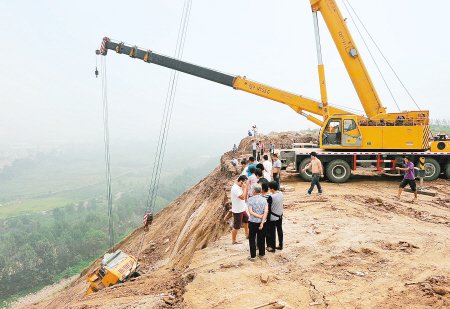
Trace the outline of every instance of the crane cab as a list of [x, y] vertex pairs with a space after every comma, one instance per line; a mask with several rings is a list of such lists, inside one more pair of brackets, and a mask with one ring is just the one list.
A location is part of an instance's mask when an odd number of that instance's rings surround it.
[[355, 149], [361, 148], [362, 144], [362, 135], [361, 130], [358, 124], [358, 116], [354, 115], [333, 115], [322, 128], [320, 135], [320, 147], [324, 149], [340, 149], [344, 148]]
[[324, 149], [332, 149], [336, 150], [340, 149], [391, 150], [429, 150], [429, 145], [430, 129], [427, 122], [419, 122], [414, 119], [397, 119], [392, 121], [380, 120], [367, 120], [366, 118], [356, 115], [331, 115], [323, 126], [320, 133], [320, 147]]

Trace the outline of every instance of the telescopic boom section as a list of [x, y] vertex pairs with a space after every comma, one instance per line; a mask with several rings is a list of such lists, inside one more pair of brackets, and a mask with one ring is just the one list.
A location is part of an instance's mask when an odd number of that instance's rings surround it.
[[[133, 58], [137, 58], [149, 63], [155, 64], [198, 77], [253, 94], [288, 105], [295, 111], [321, 127], [323, 125], [323, 121], [305, 113], [305, 111], [323, 117], [324, 113], [322, 105], [320, 102], [310, 99], [265, 85], [248, 80], [244, 77], [227, 74], [162, 55], [133, 46], [129, 46], [122, 42], [115, 42], [106, 37], [102, 40], [101, 49], [97, 50], [97, 54], [106, 55], [108, 50], [112, 50], [120, 54], [126, 54]], [[347, 111], [332, 107], [329, 107], [330, 114], [352, 114]]]
[[335, 0], [310, 0], [311, 5], [313, 12], [319, 12], [321, 13], [340, 55], [342, 59], [363, 107], [368, 118], [373, 119], [377, 116], [386, 113], [385, 109], [382, 105], [368, 72], [356, 46], [344, 19], [337, 5]]

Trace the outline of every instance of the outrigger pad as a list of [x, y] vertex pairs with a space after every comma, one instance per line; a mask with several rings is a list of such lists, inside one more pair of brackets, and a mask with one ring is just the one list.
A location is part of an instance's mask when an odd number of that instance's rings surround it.
[[[437, 195], [437, 193], [436, 191], [432, 191], [427, 189], [417, 189], [417, 194], [425, 195], [429, 196], [433, 196], [433, 197]], [[409, 188], [405, 188], [404, 191], [407, 192], [413, 193], [413, 191]]]

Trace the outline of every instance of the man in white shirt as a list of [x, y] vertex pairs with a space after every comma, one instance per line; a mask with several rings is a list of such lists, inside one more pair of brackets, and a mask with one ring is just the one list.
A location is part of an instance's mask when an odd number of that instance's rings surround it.
[[262, 164], [263, 164], [264, 168], [263, 175], [264, 173], [264, 178], [265, 178], [270, 182], [272, 179], [272, 162], [268, 159], [268, 155], [264, 155], [263, 158], [264, 160]]
[[247, 176], [243, 175], [240, 175], [236, 183], [232, 185], [230, 197], [231, 197], [233, 219], [232, 240], [232, 244], [239, 244], [236, 240], [238, 230], [242, 227], [244, 227], [246, 237], [247, 239], [249, 234], [248, 227], [248, 221], [247, 206], [246, 201], [248, 193], [248, 187]]
[[257, 152], [256, 154], [257, 150], [257, 146], [255, 140], [253, 140], [252, 145], [252, 150], [253, 158], [256, 158]]

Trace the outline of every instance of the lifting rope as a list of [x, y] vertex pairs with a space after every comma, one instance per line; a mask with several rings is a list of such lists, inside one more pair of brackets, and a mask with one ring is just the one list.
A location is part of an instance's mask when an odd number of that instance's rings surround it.
[[[172, 70], [166, 96], [163, 115], [161, 123], [153, 168], [148, 193], [144, 221], [145, 228], [153, 220], [153, 215], [155, 208], [160, 179], [165, 153], [167, 141], [174, 104], [178, 81], [178, 71]], [[104, 137], [106, 175], [108, 222], [109, 248], [114, 251], [115, 240], [114, 239], [114, 229], [112, 211], [111, 171], [110, 160], [109, 133], [109, 118], [108, 111], [106, 57], [101, 57], [102, 93]], [[185, 0], [182, 13], [182, 17], [179, 28], [177, 42], [175, 52], [175, 58], [182, 59], [192, 4], [192, 0]], [[138, 248], [137, 261], [139, 259], [144, 239], [146, 229], [144, 228]], [[98, 77], [97, 62], [97, 57], [96, 62], [95, 76]]]
[[[384, 76], [368, 45], [365, 40], [364, 37], [355, 21], [354, 21], [353, 17], [348, 8], [345, 0], [343, 2], [343, 3], [351, 19], [365, 46], [369, 54], [379, 73], [382, 79], [392, 98], [394, 102], [397, 107], [399, 112], [401, 112], [401, 110], [395, 97]], [[354, 11], [355, 15], [357, 14]]]
[[[161, 172], [164, 161], [165, 152], [174, 104], [178, 81], [178, 71], [172, 70], [166, 95], [164, 110], [159, 135], [153, 168], [147, 197], [146, 210], [144, 218], [144, 228], [138, 248], [137, 260], [139, 260], [148, 223], [151, 223], [155, 209], [156, 203], [156, 199], [159, 187]], [[182, 17], [180, 23], [175, 51], [175, 58], [182, 59], [192, 4], [192, 0], [185, 0], [182, 13]]]
[[390, 63], [381, 50], [381, 49], [367, 29], [362, 21], [348, 0], [342, 0], [345, 7], [351, 19], [362, 39], [367, 48], [372, 59], [374, 61], [377, 68], [392, 96], [396, 105], [400, 109], [393, 95], [384, 78], [380, 71], [380, 70], [371, 53], [369, 48], [364, 40], [361, 33], [350, 12], [349, 7], [361, 25], [380, 54], [403, 88], [413, 102], [420, 111], [421, 109], [412, 95], [400, 78]]
[[[106, 175], [107, 196], [108, 218], [109, 248], [114, 252], [114, 232], [112, 212], [112, 202], [111, 179], [110, 157], [109, 140], [109, 128], [108, 107], [107, 90], [106, 61], [106, 57], [101, 57], [102, 89], [103, 120], [104, 128], [104, 139], [105, 153]], [[97, 73], [97, 67], [96, 70]]]

